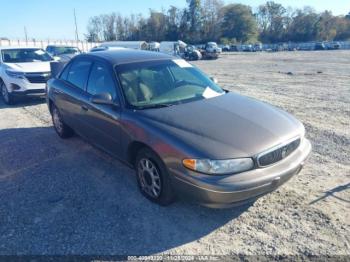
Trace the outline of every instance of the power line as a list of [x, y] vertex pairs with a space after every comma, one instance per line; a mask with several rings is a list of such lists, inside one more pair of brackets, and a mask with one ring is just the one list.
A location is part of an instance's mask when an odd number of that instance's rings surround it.
[[24, 26], [24, 32], [26, 43], [28, 42], [28, 36], [26, 26]]
[[75, 33], [76, 41], [79, 41], [78, 29], [77, 25], [76, 12], [74, 7], [74, 15], [75, 29]]

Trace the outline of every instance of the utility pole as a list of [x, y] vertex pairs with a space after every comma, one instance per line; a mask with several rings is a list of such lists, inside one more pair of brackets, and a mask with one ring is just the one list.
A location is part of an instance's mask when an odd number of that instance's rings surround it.
[[74, 7], [74, 15], [75, 29], [75, 34], [76, 40], [78, 43], [79, 40], [78, 29], [77, 25], [76, 12]]
[[24, 26], [24, 31], [26, 44], [27, 46], [28, 40], [28, 36], [26, 26]]

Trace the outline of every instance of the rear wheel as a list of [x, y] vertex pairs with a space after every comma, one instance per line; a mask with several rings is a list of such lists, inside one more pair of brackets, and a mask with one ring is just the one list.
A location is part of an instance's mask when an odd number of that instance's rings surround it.
[[4, 102], [8, 105], [12, 105], [14, 102], [13, 96], [9, 93], [7, 88], [4, 82], [0, 82], [0, 84], [1, 94]]
[[55, 129], [58, 135], [62, 138], [67, 138], [71, 137], [74, 133], [72, 129], [63, 122], [61, 115], [58, 109], [55, 105], [52, 105], [52, 121]]
[[169, 175], [165, 166], [161, 159], [153, 152], [150, 149], [144, 148], [138, 154], [136, 161], [136, 172], [139, 188], [143, 195], [151, 201], [164, 206], [171, 204], [174, 200], [174, 194], [172, 189], [170, 180]]

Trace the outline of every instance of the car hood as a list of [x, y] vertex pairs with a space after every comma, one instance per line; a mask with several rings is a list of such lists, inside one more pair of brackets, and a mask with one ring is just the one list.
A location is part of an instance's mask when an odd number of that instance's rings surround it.
[[28, 72], [50, 72], [50, 62], [28, 62], [26, 63], [5, 63], [7, 67], [13, 70], [14, 70], [27, 73]]
[[233, 93], [228, 93], [217, 97], [173, 106], [165, 108], [144, 110], [140, 111], [141, 117], [155, 126], [177, 138], [198, 155], [218, 159], [241, 157], [251, 157], [278, 144], [294, 137], [303, 135], [304, 131], [303, 125], [291, 115], [281, 110], [260, 101]]

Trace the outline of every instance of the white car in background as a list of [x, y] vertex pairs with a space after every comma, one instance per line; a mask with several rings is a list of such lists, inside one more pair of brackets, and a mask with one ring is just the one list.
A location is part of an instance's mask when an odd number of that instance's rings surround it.
[[123, 47], [107, 46], [96, 46], [89, 50], [89, 52], [107, 51], [110, 50], [108, 51], [115, 50], [122, 50], [127, 49]]
[[40, 48], [34, 47], [0, 47], [0, 88], [3, 101], [7, 104], [13, 104], [17, 96], [45, 96], [45, 89], [47, 80], [50, 79], [51, 73], [50, 66], [50, 62], [54, 60], [47, 52]]

